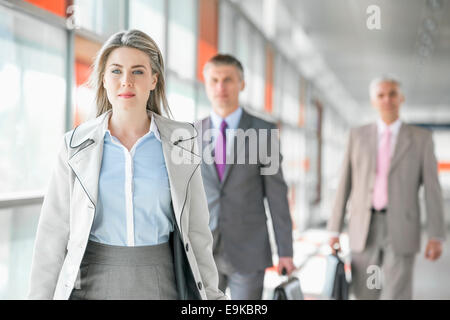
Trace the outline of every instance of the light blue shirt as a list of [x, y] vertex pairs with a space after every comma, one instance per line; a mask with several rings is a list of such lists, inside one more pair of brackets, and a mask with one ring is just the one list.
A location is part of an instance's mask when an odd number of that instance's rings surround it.
[[116, 137], [112, 136], [108, 128], [108, 118], [105, 122], [103, 155], [98, 187], [98, 202], [89, 239], [104, 244], [120, 246], [135, 246], [154, 245], [167, 242], [171, 233], [174, 229], [173, 213], [168, 175], [165, 163], [159, 132], [152, 117], [149, 132], [140, 138], [129, 152]]
[[213, 135], [213, 142], [215, 146], [215, 141], [217, 134], [218, 134], [223, 120], [227, 123], [226, 137], [227, 144], [226, 146], [227, 150], [227, 154], [229, 154], [233, 144], [234, 140], [233, 138], [235, 134], [234, 130], [238, 129], [238, 127], [243, 111], [241, 107], [238, 107], [234, 112], [230, 114], [224, 119], [212, 110], [210, 115], [211, 121], [211, 126], [214, 130]]

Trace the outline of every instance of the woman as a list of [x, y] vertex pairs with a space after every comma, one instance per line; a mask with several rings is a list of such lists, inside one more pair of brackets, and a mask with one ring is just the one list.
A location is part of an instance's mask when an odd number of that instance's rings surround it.
[[194, 153], [195, 131], [190, 124], [173, 121], [161, 116], [161, 105], [170, 114], [165, 93], [164, 67], [161, 53], [155, 42], [147, 35], [137, 29], [114, 34], [100, 50], [95, 61], [92, 82], [96, 90], [97, 118], [84, 123], [65, 135], [55, 170], [43, 204], [36, 239], [31, 274], [29, 299], [180, 299], [188, 298], [217, 299], [227, 298], [218, 289], [218, 276], [212, 253], [212, 238], [208, 225], [209, 215], [199, 167], [200, 157]]

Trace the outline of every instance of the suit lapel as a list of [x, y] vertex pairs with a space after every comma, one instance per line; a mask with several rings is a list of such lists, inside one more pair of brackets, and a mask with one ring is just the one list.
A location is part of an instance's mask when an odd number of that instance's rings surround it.
[[[203, 133], [210, 129], [211, 129], [211, 118], [209, 117], [202, 121], [202, 130], [201, 134], [202, 152], [212, 143], [213, 143], [213, 139], [212, 134], [209, 140], [204, 141], [203, 138]], [[215, 178], [217, 185], [220, 185], [219, 177], [215, 166], [215, 163], [209, 164], [203, 162], [203, 168], [207, 173], [209, 175]], [[211, 156], [213, 160], [214, 158], [214, 148], [211, 149], [212, 153]]]
[[[245, 140], [247, 139], [236, 139], [234, 136], [234, 141], [233, 148], [237, 151], [234, 155], [234, 159], [229, 159], [233, 162], [229, 164], [227, 160], [227, 162], [223, 178], [221, 182], [221, 186], [223, 187], [226, 182], [227, 178], [234, 167], [237, 156], [238, 155], [242, 154], [242, 152], [245, 152]], [[244, 110], [242, 110], [242, 113], [241, 118], [239, 122], [238, 129], [241, 129], [245, 131], [251, 126], [251, 122], [250, 115]]]
[[378, 133], [377, 124], [375, 123], [369, 127], [368, 134], [368, 142], [370, 150], [369, 155], [371, 155], [370, 158], [370, 181], [371, 179], [370, 185], [373, 185], [375, 181], [376, 175], [377, 160], [378, 148]]
[[395, 148], [394, 153], [392, 157], [389, 171], [390, 173], [394, 169], [401, 159], [411, 144], [411, 139], [409, 133], [409, 131], [407, 126], [408, 125], [402, 124], [399, 131]]

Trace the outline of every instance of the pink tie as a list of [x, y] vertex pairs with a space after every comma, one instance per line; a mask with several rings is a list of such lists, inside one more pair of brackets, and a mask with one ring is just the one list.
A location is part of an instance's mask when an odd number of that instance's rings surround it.
[[391, 133], [388, 127], [382, 135], [380, 146], [378, 150], [377, 161], [377, 167], [375, 183], [374, 187], [373, 200], [373, 207], [377, 210], [381, 209], [386, 208], [388, 201], [388, 178], [390, 162], [391, 152]]

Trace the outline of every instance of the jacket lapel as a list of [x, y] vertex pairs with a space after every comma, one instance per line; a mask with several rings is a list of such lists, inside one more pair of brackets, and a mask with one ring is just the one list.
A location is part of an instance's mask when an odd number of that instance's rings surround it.
[[83, 124], [74, 129], [69, 144], [69, 158], [68, 163], [79, 181], [90, 200], [95, 207], [97, 206], [98, 194], [98, 183], [102, 160], [103, 150], [103, 121], [105, 121], [109, 112], [107, 112], [90, 123]]
[[177, 224], [182, 232], [182, 227], [181, 220], [187, 198], [188, 186], [191, 179], [195, 171], [201, 162], [201, 158], [191, 151], [196, 136], [191, 134], [188, 130], [184, 130], [175, 123], [175, 122], [153, 113], [161, 138], [164, 157], [168, 174], [173, 207]]
[[391, 173], [393, 169], [394, 169], [401, 159], [411, 144], [411, 139], [409, 133], [409, 131], [407, 125], [406, 125], [402, 123], [402, 124], [399, 131], [395, 148], [394, 153], [392, 157], [390, 166], [389, 173]]
[[377, 124], [375, 123], [369, 127], [368, 134], [368, 142], [370, 150], [370, 165], [371, 173], [372, 173], [371, 177], [374, 183], [376, 172], [378, 148], [378, 133]]

